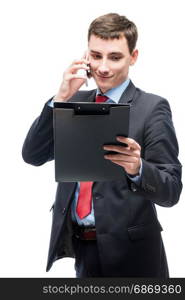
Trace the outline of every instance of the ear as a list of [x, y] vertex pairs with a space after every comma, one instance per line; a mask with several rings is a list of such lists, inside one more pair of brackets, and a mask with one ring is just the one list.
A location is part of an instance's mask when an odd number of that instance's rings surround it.
[[134, 65], [137, 59], [138, 55], [138, 50], [137, 49], [133, 50], [133, 51], [131, 55], [131, 57], [130, 64], [131, 66]]

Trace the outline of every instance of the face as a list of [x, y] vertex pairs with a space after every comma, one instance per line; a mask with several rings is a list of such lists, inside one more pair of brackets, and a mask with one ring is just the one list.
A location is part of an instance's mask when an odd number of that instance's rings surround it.
[[91, 35], [88, 46], [91, 74], [100, 90], [104, 93], [110, 89], [117, 86], [126, 80], [128, 76], [129, 70], [130, 65], [133, 65], [137, 59], [138, 51], [134, 50], [132, 54], [130, 54], [126, 38], [123, 36], [118, 39], [112, 39], [104, 40], [94, 35]]

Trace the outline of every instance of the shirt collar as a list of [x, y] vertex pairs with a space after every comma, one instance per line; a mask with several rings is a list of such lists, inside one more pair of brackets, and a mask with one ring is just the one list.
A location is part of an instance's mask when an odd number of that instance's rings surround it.
[[[118, 103], [121, 97], [121, 96], [129, 84], [130, 83], [130, 79], [129, 78], [122, 83], [114, 88], [113, 88], [109, 90], [105, 93], [103, 95], [107, 96], [108, 98], [112, 100], [116, 103]], [[95, 94], [102, 94], [100, 90], [101, 89], [97, 88], [97, 93]]]

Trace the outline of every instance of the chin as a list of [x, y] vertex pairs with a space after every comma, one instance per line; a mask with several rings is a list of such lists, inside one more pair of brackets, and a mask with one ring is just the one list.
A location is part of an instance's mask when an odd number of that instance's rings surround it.
[[93, 77], [98, 88], [104, 93], [113, 87], [111, 85], [110, 87], [110, 83], [109, 85], [107, 84], [102, 84], [102, 81], [98, 80], [97, 78]]
[[110, 85], [106, 85], [104, 84], [103, 86], [102, 82], [100, 82], [96, 81], [96, 84], [102, 92], [106, 92], [107, 90], [111, 89], [111, 86]]
[[104, 93], [110, 89], [112, 88], [110, 87], [109, 87], [105, 86], [107, 87], [99, 85], [97, 83], [97, 85], [102, 92]]

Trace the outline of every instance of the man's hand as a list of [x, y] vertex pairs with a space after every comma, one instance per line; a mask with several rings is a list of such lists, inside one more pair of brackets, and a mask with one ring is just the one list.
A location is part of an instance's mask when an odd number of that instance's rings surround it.
[[85, 70], [89, 70], [89, 67], [86, 65], [90, 63], [89, 62], [87, 59], [83, 58], [80, 60], [75, 60], [68, 68], [64, 73], [63, 76], [63, 80], [60, 87], [58, 92], [54, 98], [53, 100], [59, 102], [67, 102], [67, 100], [73, 96], [85, 82], [87, 79], [88, 78], [84, 75], [77, 74], [78, 70], [82, 70], [81, 69]]
[[119, 136], [121, 137], [117, 137], [117, 142], [118, 141], [124, 144], [127, 144], [127, 146], [111, 145], [107, 145], [102, 148], [105, 150], [117, 152], [116, 154], [105, 154], [104, 158], [109, 160], [118, 165], [123, 167], [128, 174], [133, 175], [138, 175], [140, 169], [141, 163], [141, 156], [140, 158], [141, 149], [140, 145], [134, 140], [130, 138], [126, 138]]

